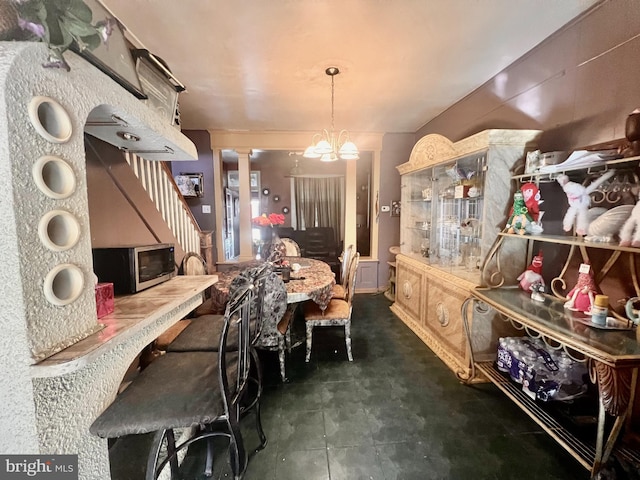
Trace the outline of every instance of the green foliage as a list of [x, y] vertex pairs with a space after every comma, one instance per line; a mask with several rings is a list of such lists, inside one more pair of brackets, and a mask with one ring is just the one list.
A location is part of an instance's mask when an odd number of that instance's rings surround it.
[[98, 47], [102, 42], [106, 42], [111, 31], [113, 19], [92, 23], [93, 17], [91, 8], [82, 0], [29, 0], [15, 4], [17, 9], [21, 28], [31, 34], [31, 39], [45, 42], [49, 46], [50, 52], [49, 62], [44, 65], [50, 67], [61, 67], [68, 70], [69, 66], [61, 55], [74, 44], [81, 50], [87, 49], [92, 50]]

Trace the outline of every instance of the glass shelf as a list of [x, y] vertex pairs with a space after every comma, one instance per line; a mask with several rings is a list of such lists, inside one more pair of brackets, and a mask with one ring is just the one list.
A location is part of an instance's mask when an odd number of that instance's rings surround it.
[[503, 232], [499, 232], [499, 236], [522, 239], [529, 241], [538, 241], [559, 244], [580, 246], [582, 247], [620, 251], [636, 253], [640, 253], [640, 248], [621, 246], [615, 243], [597, 242], [592, 242], [586, 241], [582, 238], [578, 237], [558, 235], [521, 235]]

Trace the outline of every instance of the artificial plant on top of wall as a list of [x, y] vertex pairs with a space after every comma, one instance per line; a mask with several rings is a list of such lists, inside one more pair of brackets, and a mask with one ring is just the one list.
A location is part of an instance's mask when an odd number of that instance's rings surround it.
[[46, 42], [49, 49], [49, 60], [42, 65], [46, 67], [63, 68], [68, 71], [70, 68], [62, 54], [74, 44], [78, 50], [94, 50], [102, 43], [106, 43], [113, 29], [116, 20], [109, 18], [93, 23], [93, 14], [91, 8], [82, 0], [0, 0], [0, 11], [2, 19], [0, 23], [0, 40], [29, 40]]

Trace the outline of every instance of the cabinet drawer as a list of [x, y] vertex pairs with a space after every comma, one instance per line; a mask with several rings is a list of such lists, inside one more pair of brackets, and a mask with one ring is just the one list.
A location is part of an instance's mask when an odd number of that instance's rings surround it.
[[406, 313], [410, 315], [415, 321], [419, 321], [422, 317], [422, 306], [426, 290], [424, 287], [424, 273], [419, 269], [403, 262], [398, 262], [397, 267], [396, 290], [396, 301]]
[[429, 287], [429, 295], [427, 299], [424, 324], [426, 329], [435, 336], [442, 345], [452, 354], [461, 359], [466, 358], [466, 339], [462, 323], [461, 312], [462, 303], [469, 295], [469, 291], [438, 279], [429, 277], [428, 281]]

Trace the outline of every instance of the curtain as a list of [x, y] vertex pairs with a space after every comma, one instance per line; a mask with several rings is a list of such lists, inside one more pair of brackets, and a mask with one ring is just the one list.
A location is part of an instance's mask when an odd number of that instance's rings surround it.
[[333, 227], [336, 242], [340, 241], [343, 235], [344, 185], [344, 177], [295, 177], [294, 182], [294, 193], [297, 224], [298, 229], [304, 229], [314, 227]]

